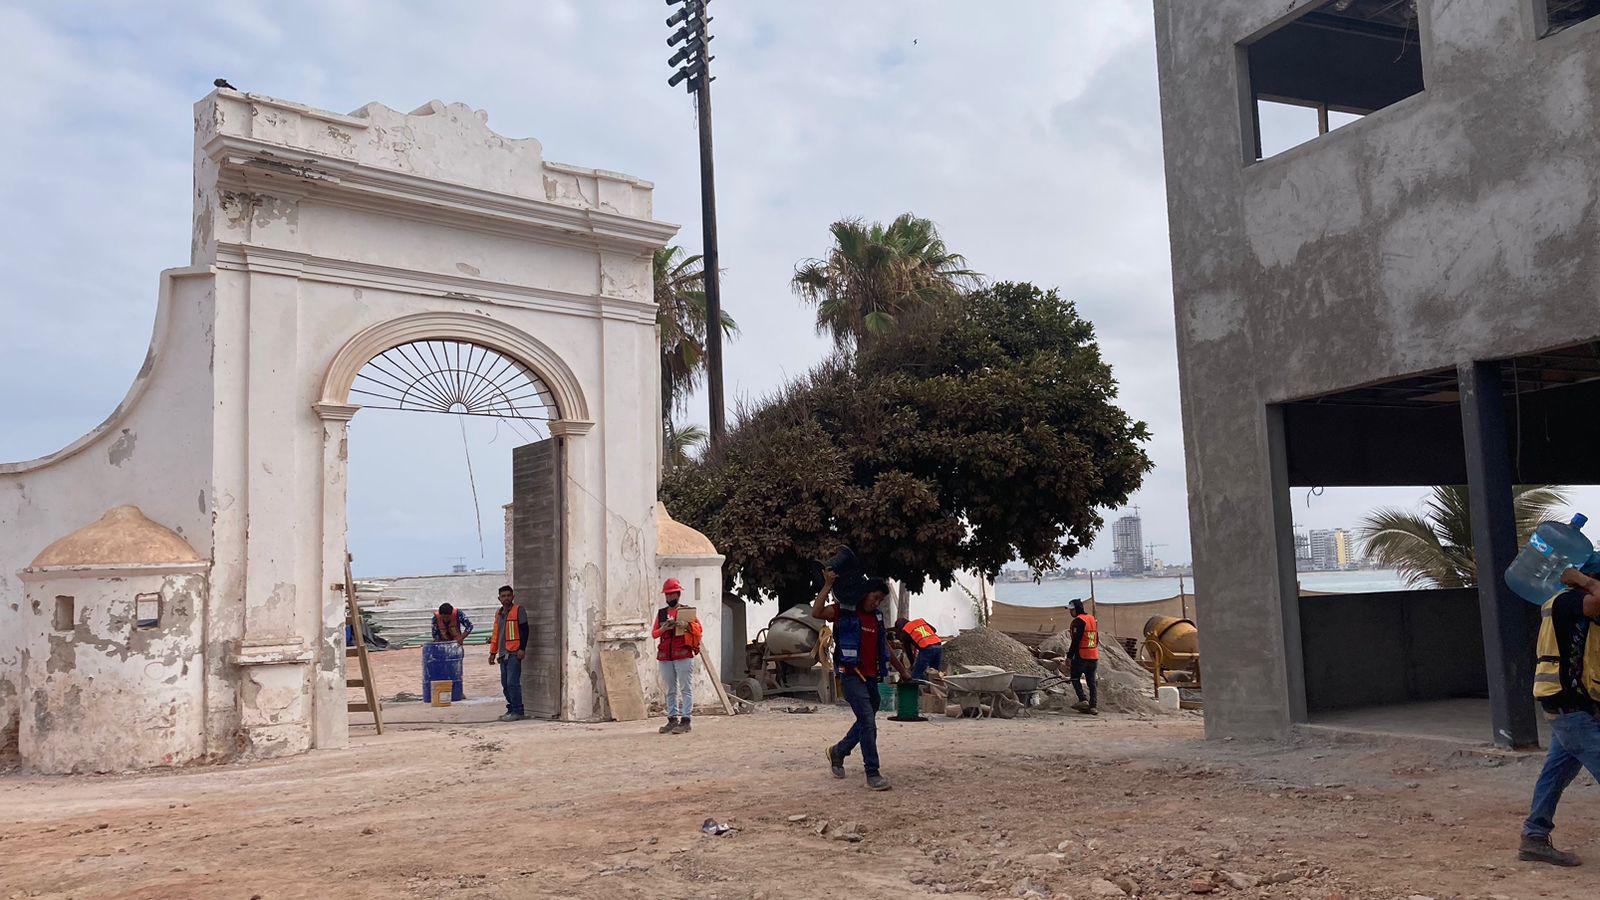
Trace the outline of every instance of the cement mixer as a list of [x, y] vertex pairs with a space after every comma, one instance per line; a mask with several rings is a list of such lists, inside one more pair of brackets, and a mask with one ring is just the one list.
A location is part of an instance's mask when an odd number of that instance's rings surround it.
[[746, 647], [747, 671], [752, 675], [734, 684], [734, 692], [745, 700], [758, 701], [769, 695], [812, 695], [823, 703], [833, 703], [834, 683], [830, 667], [832, 635], [827, 623], [810, 616], [808, 605], [797, 605], [781, 612]]
[[1200, 657], [1197, 626], [1190, 619], [1167, 616], [1154, 616], [1144, 624], [1144, 654], [1153, 673], [1157, 696], [1164, 685], [1200, 687]]
[[1194, 622], [1188, 619], [1169, 616], [1153, 616], [1144, 624], [1143, 633], [1145, 640], [1156, 640], [1169, 652], [1199, 654], [1197, 627]]

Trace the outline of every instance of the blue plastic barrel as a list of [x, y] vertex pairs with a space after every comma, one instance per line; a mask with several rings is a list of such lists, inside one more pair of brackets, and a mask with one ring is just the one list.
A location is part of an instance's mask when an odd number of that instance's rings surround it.
[[452, 701], [464, 700], [463, 679], [464, 647], [454, 642], [430, 642], [422, 646], [423, 702], [432, 702], [432, 686], [434, 681], [450, 680], [452, 684]]

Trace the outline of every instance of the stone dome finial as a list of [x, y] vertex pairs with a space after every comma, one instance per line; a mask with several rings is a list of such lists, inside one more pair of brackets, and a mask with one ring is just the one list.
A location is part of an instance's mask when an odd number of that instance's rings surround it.
[[182, 536], [146, 517], [138, 507], [129, 505], [110, 508], [100, 519], [50, 544], [32, 562], [31, 567], [148, 565], [198, 562], [202, 559]]
[[673, 519], [662, 502], [658, 501], [656, 505], [657, 521], [657, 554], [663, 556], [716, 556], [720, 555], [714, 544], [702, 533]]

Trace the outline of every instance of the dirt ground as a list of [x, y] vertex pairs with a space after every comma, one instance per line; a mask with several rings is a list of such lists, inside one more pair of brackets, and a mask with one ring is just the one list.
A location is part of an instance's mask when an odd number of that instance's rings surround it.
[[[1560, 871], [1515, 861], [1514, 842], [1539, 759], [1305, 740], [1290, 744], [1204, 742], [1198, 719], [1054, 716], [1004, 721], [938, 719], [922, 724], [881, 723], [884, 768], [896, 789], [869, 793], [855, 758], [847, 781], [830, 778], [821, 752], [849, 723], [842, 708], [790, 715], [770, 708], [747, 716], [697, 718], [692, 735], [658, 736], [655, 722], [594, 725], [539, 722], [396, 728], [384, 736], [359, 735], [351, 747], [280, 761], [149, 775], [63, 778], [0, 776], [0, 897], [150, 898], [511, 897], [767, 898], [1000, 897], [1191, 896], [1329, 898], [1593, 898], [1600, 868], [1600, 793], [1587, 778], [1574, 785], [1561, 812], [1558, 843], [1593, 858], [1591, 867]], [[707, 817], [735, 827], [722, 837], [701, 834]]]

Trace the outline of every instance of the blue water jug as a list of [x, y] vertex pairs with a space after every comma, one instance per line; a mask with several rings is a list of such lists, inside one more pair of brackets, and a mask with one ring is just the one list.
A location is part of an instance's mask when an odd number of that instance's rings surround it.
[[1587, 520], [1585, 515], [1577, 514], [1569, 524], [1549, 522], [1539, 525], [1527, 543], [1504, 573], [1507, 583], [1521, 598], [1540, 606], [1567, 588], [1559, 580], [1565, 569], [1585, 566], [1595, 552], [1594, 546], [1580, 530]]

